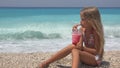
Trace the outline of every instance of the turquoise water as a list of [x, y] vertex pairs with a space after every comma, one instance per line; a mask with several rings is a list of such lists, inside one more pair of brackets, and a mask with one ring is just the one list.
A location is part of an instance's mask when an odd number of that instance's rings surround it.
[[[80, 22], [80, 15], [79, 15], [81, 8], [0, 8], [0, 42], [1, 40], [0, 51], [3, 52], [9, 51], [11, 52], [16, 52], [16, 50], [12, 50], [11, 46], [12, 47], [15, 49], [18, 49], [18, 52], [29, 52], [29, 49], [35, 51], [43, 51], [43, 48], [45, 51], [49, 51], [49, 47], [45, 50], [44, 48], [51, 44], [53, 51], [54, 51], [63, 47], [70, 43], [71, 43], [71, 29], [73, 25]], [[106, 47], [105, 45], [106, 50], [114, 50], [119, 50], [120, 30], [120, 8], [99, 8], [101, 15], [102, 21], [104, 28], [106, 43]], [[62, 42], [66, 41], [65, 43], [61, 44], [60, 41]], [[39, 47], [42, 49], [35, 49]], [[31, 45], [29, 44], [34, 41]], [[57, 45], [58, 45], [58, 47], [54, 47]], [[114, 47], [112, 46], [117, 45]], [[109, 44], [113, 43], [112, 44], [112, 45]], [[35, 48], [33, 46], [34, 44]], [[27, 44], [26, 42], [27, 40]], [[47, 40], [47, 44], [46, 42]], [[16, 47], [17, 46], [19, 47]]]

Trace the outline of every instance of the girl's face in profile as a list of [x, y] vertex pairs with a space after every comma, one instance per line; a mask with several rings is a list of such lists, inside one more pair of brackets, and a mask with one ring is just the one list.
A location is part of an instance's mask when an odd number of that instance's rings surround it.
[[86, 26], [87, 24], [85, 19], [82, 15], [81, 13], [80, 15], [81, 19], [80, 23], [83, 28], [84, 28], [88, 27]]
[[91, 26], [87, 23], [87, 19], [85, 19], [83, 15], [80, 13], [81, 20], [80, 23], [83, 28], [89, 28]]

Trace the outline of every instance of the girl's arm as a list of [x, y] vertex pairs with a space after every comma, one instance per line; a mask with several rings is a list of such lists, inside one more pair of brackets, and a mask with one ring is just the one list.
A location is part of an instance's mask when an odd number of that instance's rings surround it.
[[76, 46], [74, 46], [78, 49], [82, 50], [83, 46], [83, 39], [82, 34], [80, 38], [80, 39]]
[[89, 52], [90, 53], [96, 55], [97, 52], [96, 49], [93, 48], [83, 47], [83, 51]]
[[[95, 55], [97, 54], [97, 50], [95, 48], [91, 48], [85, 47], [85, 43], [83, 46], [83, 51], [85, 51]], [[95, 40], [95, 45], [98, 45], [96, 41]], [[96, 40], [95, 37], [94, 39]], [[85, 29], [84, 30], [85, 32]]]
[[83, 34], [82, 36], [83, 33], [82, 28], [83, 30], [82, 26], [79, 31], [81, 32], [80, 38], [78, 43], [76, 44], [76, 48], [77, 48], [81, 50], [83, 45]]
[[93, 48], [84, 47], [83, 50], [95, 55], [98, 55], [99, 53], [100, 48], [100, 44], [99, 39], [96, 33], [94, 31], [94, 43], [95, 47]]

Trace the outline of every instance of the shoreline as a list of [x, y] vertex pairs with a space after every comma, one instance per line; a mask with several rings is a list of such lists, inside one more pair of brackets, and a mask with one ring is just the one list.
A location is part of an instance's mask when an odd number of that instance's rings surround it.
[[[36, 68], [38, 65], [39, 64], [43, 61], [47, 59], [52, 56], [55, 52], [37, 52], [33, 53], [0, 53], [0, 68]], [[103, 61], [100, 67], [101, 68], [119, 68], [120, 66], [120, 50], [116, 51], [105, 51], [103, 58]], [[71, 64], [72, 60], [71, 58], [71, 54], [66, 57], [60, 60], [56, 61], [53, 63], [52, 62], [48, 68], [71, 68]], [[80, 68], [96, 68], [98, 67], [94, 67], [83, 64], [81, 64]]]

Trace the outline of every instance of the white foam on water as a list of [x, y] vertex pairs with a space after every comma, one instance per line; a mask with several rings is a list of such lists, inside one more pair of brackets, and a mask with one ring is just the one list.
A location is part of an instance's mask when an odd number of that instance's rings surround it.
[[[45, 39], [41, 40], [26, 40], [22, 41], [24, 40], [20, 41], [0, 41], [0, 52], [15, 52], [20, 53], [21, 52], [25, 53], [38, 52], [54, 52], [58, 51], [63, 48], [70, 44], [71, 44], [71, 39]], [[120, 46], [119, 41], [120, 43], [120, 38], [115, 38], [117, 39], [111, 38], [106, 38], [105, 41], [105, 51], [118, 50], [120, 50]]]

